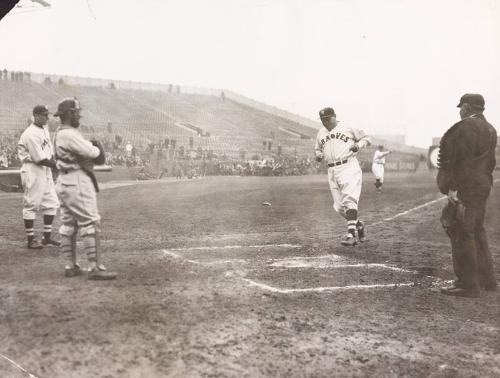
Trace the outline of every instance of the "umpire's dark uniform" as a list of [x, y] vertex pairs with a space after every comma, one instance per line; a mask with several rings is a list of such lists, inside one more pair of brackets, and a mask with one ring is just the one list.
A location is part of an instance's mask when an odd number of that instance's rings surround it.
[[455, 218], [450, 222], [444, 222], [451, 240], [454, 271], [457, 277], [454, 286], [442, 289], [442, 293], [450, 295], [474, 297], [478, 296], [481, 287], [487, 290], [496, 290], [497, 283], [495, 278], [492, 260], [488, 245], [484, 224], [486, 203], [493, 183], [492, 173], [496, 166], [495, 153], [497, 141], [497, 133], [493, 126], [487, 122], [483, 114], [484, 106], [484, 98], [478, 94], [465, 94], [461, 99], [459, 104], [462, 120], [450, 128], [444, 135], [441, 141], [439, 162], [438, 185], [441, 192], [448, 195], [450, 191], [457, 191], [458, 199], [465, 208], [450, 202], [443, 212], [443, 216], [451, 213]]

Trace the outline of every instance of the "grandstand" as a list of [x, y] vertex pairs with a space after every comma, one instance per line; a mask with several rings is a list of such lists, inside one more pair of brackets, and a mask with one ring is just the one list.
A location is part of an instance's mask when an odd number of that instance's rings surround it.
[[[150, 146], [166, 139], [175, 140], [177, 148], [193, 151], [199, 150], [210, 151], [217, 156], [224, 156], [230, 159], [240, 159], [243, 155], [247, 159], [253, 156], [266, 157], [279, 153], [285, 156], [311, 156], [319, 123], [267, 106], [228, 91], [222, 96], [220, 90], [201, 89], [146, 83], [136, 83], [40, 74], [29, 74], [29, 80], [20, 81], [0, 80], [0, 129], [3, 134], [17, 134], [25, 128], [34, 104], [47, 104], [52, 110], [63, 97], [77, 97], [83, 106], [82, 130], [111, 141], [117, 134], [121, 140], [129, 141], [138, 149], [144, 151]], [[402, 152], [405, 159], [414, 160], [420, 150], [387, 142], [386, 147]], [[369, 163], [374, 150], [369, 148], [361, 156]], [[50, 126], [53, 130], [56, 124], [53, 119]], [[384, 140], [375, 140], [375, 144], [384, 143]]]

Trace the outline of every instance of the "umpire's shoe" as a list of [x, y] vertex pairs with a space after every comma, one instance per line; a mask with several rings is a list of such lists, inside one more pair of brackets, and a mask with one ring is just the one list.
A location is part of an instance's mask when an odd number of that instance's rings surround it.
[[358, 237], [359, 240], [362, 244], [366, 239], [366, 230], [363, 222], [359, 220], [356, 225]]
[[43, 238], [42, 241], [42, 245], [45, 246], [53, 246], [60, 247], [60, 242], [56, 241], [52, 239], [47, 239]]
[[80, 276], [84, 274], [84, 271], [79, 264], [75, 264], [73, 267], [67, 266], [65, 268], [65, 277], [75, 277]]
[[116, 279], [117, 275], [117, 273], [107, 271], [105, 267], [102, 265], [99, 266], [94, 268], [88, 271], [88, 279], [91, 280], [111, 280]]
[[30, 249], [37, 249], [35, 250], [43, 249], [43, 245], [37, 240], [36, 241], [35, 239], [30, 242], [28, 242], [27, 248]]
[[440, 289], [441, 293], [450, 296], [476, 298], [480, 297], [480, 293], [479, 290], [461, 288], [461, 287], [452, 286], [450, 287], [445, 287]]
[[342, 237], [341, 241], [341, 245], [346, 246], [355, 246], [357, 243], [357, 241], [355, 237], [352, 233], [348, 232], [345, 236]]

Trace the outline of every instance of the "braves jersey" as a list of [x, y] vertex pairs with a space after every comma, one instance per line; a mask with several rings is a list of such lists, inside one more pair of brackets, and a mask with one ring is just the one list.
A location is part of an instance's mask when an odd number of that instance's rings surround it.
[[387, 151], [385, 151], [385, 152], [377, 150], [378, 151], [375, 151], [373, 158], [373, 164], [380, 164], [384, 165], [386, 163], [385, 156], [386, 156], [390, 153]]
[[368, 135], [362, 130], [338, 125], [329, 132], [324, 126], [319, 130], [316, 138], [315, 149], [316, 156], [319, 157], [324, 158], [327, 164], [328, 164], [344, 160], [356, 155], [357, 153], [350, 151], [351, 147], [356, 143], [360, 149], [370, 145], [371, 141]]
[[49, 132], [47, 128], [38, 126], [34, 124], [30, 124], [22, 134], [18, 143], [18, 156], [23, 165], [26, 163], [38, 163], [43, 160], [46, 159], [50, 160], [53, 155], [53, 150]]
[[63, 124], [56, 132], [55, 143], [56, 163], [58, 170], [71, 171], [81, 169], [81, 163], [94, 159], [99, 156], [100, 152], [99, 148], [95, 147], [92, 143], [84, 138], [78, 129]]

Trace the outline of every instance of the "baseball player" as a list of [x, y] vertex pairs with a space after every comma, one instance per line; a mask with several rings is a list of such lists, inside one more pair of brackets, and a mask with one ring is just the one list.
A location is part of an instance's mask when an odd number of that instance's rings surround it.
[[393, 151], [384, 151], [384, 145], [379, 145], [377, 149], [374, 154], [372, 164], [372, 171], [376, 179], [375, 184], [376, 189], [380, 193], [382, 189], [384, 179], [385, 163], [385, 157]]
[[[48, 108], [43, 105], [36, 105], [33, 110], [33, 121], [22, 134], [17, 147], [19, 159], [22, 163], [21, 172], [21, 180], [24, 191], [22, 212], [27, 238], [27, 248], [32, 249], [41, 249], [45, 245], [59, 246], [59, 242], [51, 239], [52, 225], [59, 203], [55, 190], [51, 167], [55, 169], [55, 162], [53, 158], [53, 149], [47, 125], [49, 114]], [[34, 221], [39, 210], [44, 214], [44, 231], [41, 245], [34, 237]]]
[[347, 220], [347, 234], [341, 239], [341, 244], [345, 246], [353, 246], [357, 244], [356, 232], [360, 242], [365, 241], [366, 234], [363, 222], [358, 219], [358, 203], [361, 191], [362, 181], [362, 171], [356, 156], [359, 150], [371, 144], [370, 138], [361, 130], [338, 125], [334, 108], [328, 107], [321, 110], [319, 114], [324, 127], [318, 131], [315, 146], [316, 161], [325, 160], [328, 166], [328, 180], [333, 199], [333, 208]]
[[104, 150], [99, 142], [86, 140], [79, 131], [80, 109], [79, 102], [75, 99], [65, 99], [58, 106], [58, 110], [54, 115], [60, 117], [61, 125], [56, 132], [54, 143], [56, 161], [59, 172], [56, 188], [61, 204], [61, 224], [60, 231], [62, 252], [69, 257], [70, 263], [65, 269], [65, 277], [72, 277], [82, 275], [83, 271], [77, 261], [76, 252], [76, 241], [78, 229], [83, 240], [84, 250], [86, 251], [89, 265], [88, 278], [94, 280], [108, 280], [116, 278], [116, 273], [107, 271], [101, 261], [101, 256], [99, 246], [100, 218], [97, 207], [96, 194], [98, 190], [97, 182], [93, 170], [94, 164], [105, 164]]

